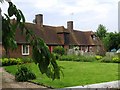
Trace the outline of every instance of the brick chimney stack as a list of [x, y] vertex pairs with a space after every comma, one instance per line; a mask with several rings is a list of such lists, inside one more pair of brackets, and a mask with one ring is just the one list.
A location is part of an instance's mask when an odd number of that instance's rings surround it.
[[42, 28], [43, 26], [43, 15], [42, 14], [38, 14], [36, 15], [35, 16], [35, 22], [36, 24], [41, 26]]
[[73, 21], [68, 21], [67, 24], [67, 29], [71, 31], [73, 30]]

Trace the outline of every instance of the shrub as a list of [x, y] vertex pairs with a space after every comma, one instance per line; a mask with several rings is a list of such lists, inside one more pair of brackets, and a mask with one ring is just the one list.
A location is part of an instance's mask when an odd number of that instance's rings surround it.
[[2, 65], [5, 66], [9, 65], [10, 64], [8, 58], [3, 58], [2, 61]]
[[32, 70], [28, 69], [29, 68], [23, 65], [22, 64], [19, 68], [18, 66], [18, 70], [15, 75], [15, 80], [17, 81], [21, 81], [22, 82], [34, 79], [36, 79], [36, 75], [32, 72], [30, 71]]
[[53, 53], [54, 56], [57, 61], [60, 57], [60, 55], [56, 53]]
[[19, 58], [15, 59], [16, 58], [1, 58], [2, 65], [5, 66], [14, 65], [23, 63], [21, 62], [23, 61]]
[[53, 53], [59, 54], [60, 55], [64, 55], [65, 54], [65, 50], [62, 46], [58, 46], [53, 49]]
[[59, 60], [64, 61], [75, 61], [88, 62], [92, 62], [96, 60], [95, 57], [91, 56], [83, 56], [71, 55], [65, 55], [61, 56]]
[[116, 63], [120, 63], [120, 58], [118, 57], [113, 57], [112, 60], [112, 62]]
[[107, 56], [106, 56], [101, 59], [99, 60], [102, 62], [111, 63], [112, 62], [112, 58]]
[[27, 57], [28, 58], [1, 58], [1, 60], [0, 61], [1, 61], [3, 66], [15, 65], [25, 63], [31, 63], [33, 60], [32, 59]]
[[82, 60], [85, 62], [91, 62], [96, 61], [96, 60], [95, 56], [83, 56], [86, 58]]
[[34, 61], [29, 57], [24, 57], [20, 59], [23, 61], [21, 62], [26, 63], [30, 63]]
[[97, 55], [94, 57], [98, 60], [102, 59], [102, 56]]

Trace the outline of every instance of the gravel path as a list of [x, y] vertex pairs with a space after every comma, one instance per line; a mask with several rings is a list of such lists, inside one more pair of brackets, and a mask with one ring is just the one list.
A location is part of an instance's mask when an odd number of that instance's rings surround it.
[[[0, 88], [42, 88], [46, 88], [46, 87], [35, 84], [27, 82], [17, 82], [15, 81], [15, 77], [7, 72], [2, 68], [0, 68], [0, 80], [1, 80], [0, 84]], [[30, 89], [30, 90], [31, 90], [32, 89]]]

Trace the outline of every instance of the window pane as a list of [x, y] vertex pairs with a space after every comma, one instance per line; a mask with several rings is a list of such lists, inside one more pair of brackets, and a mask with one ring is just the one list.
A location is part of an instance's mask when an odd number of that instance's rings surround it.
[[26, 54], [28, 54], [28, 46], [26, 46]]
[[23, 53], [25, 53], [25, 45], [23, 45]]

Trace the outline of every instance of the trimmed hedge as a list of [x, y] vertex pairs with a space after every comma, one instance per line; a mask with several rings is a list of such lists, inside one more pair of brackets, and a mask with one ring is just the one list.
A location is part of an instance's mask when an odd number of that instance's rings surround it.
[[30, 63], [34, 61], [32, 59], [27, 57], [28, 58], [1, 58], [0, 61], [2, 64], [2, 66], [17, 65], [17, 64]]
[[23, 61], [19, 58], [15, 59], [16, 58], [8, 58], [10, 59], [6, 58], [4, 58], [0, 59], [1, 63], [2, 61], [2, 66], [6, 66], [13, 65], [21, 64], [22, 62]]

